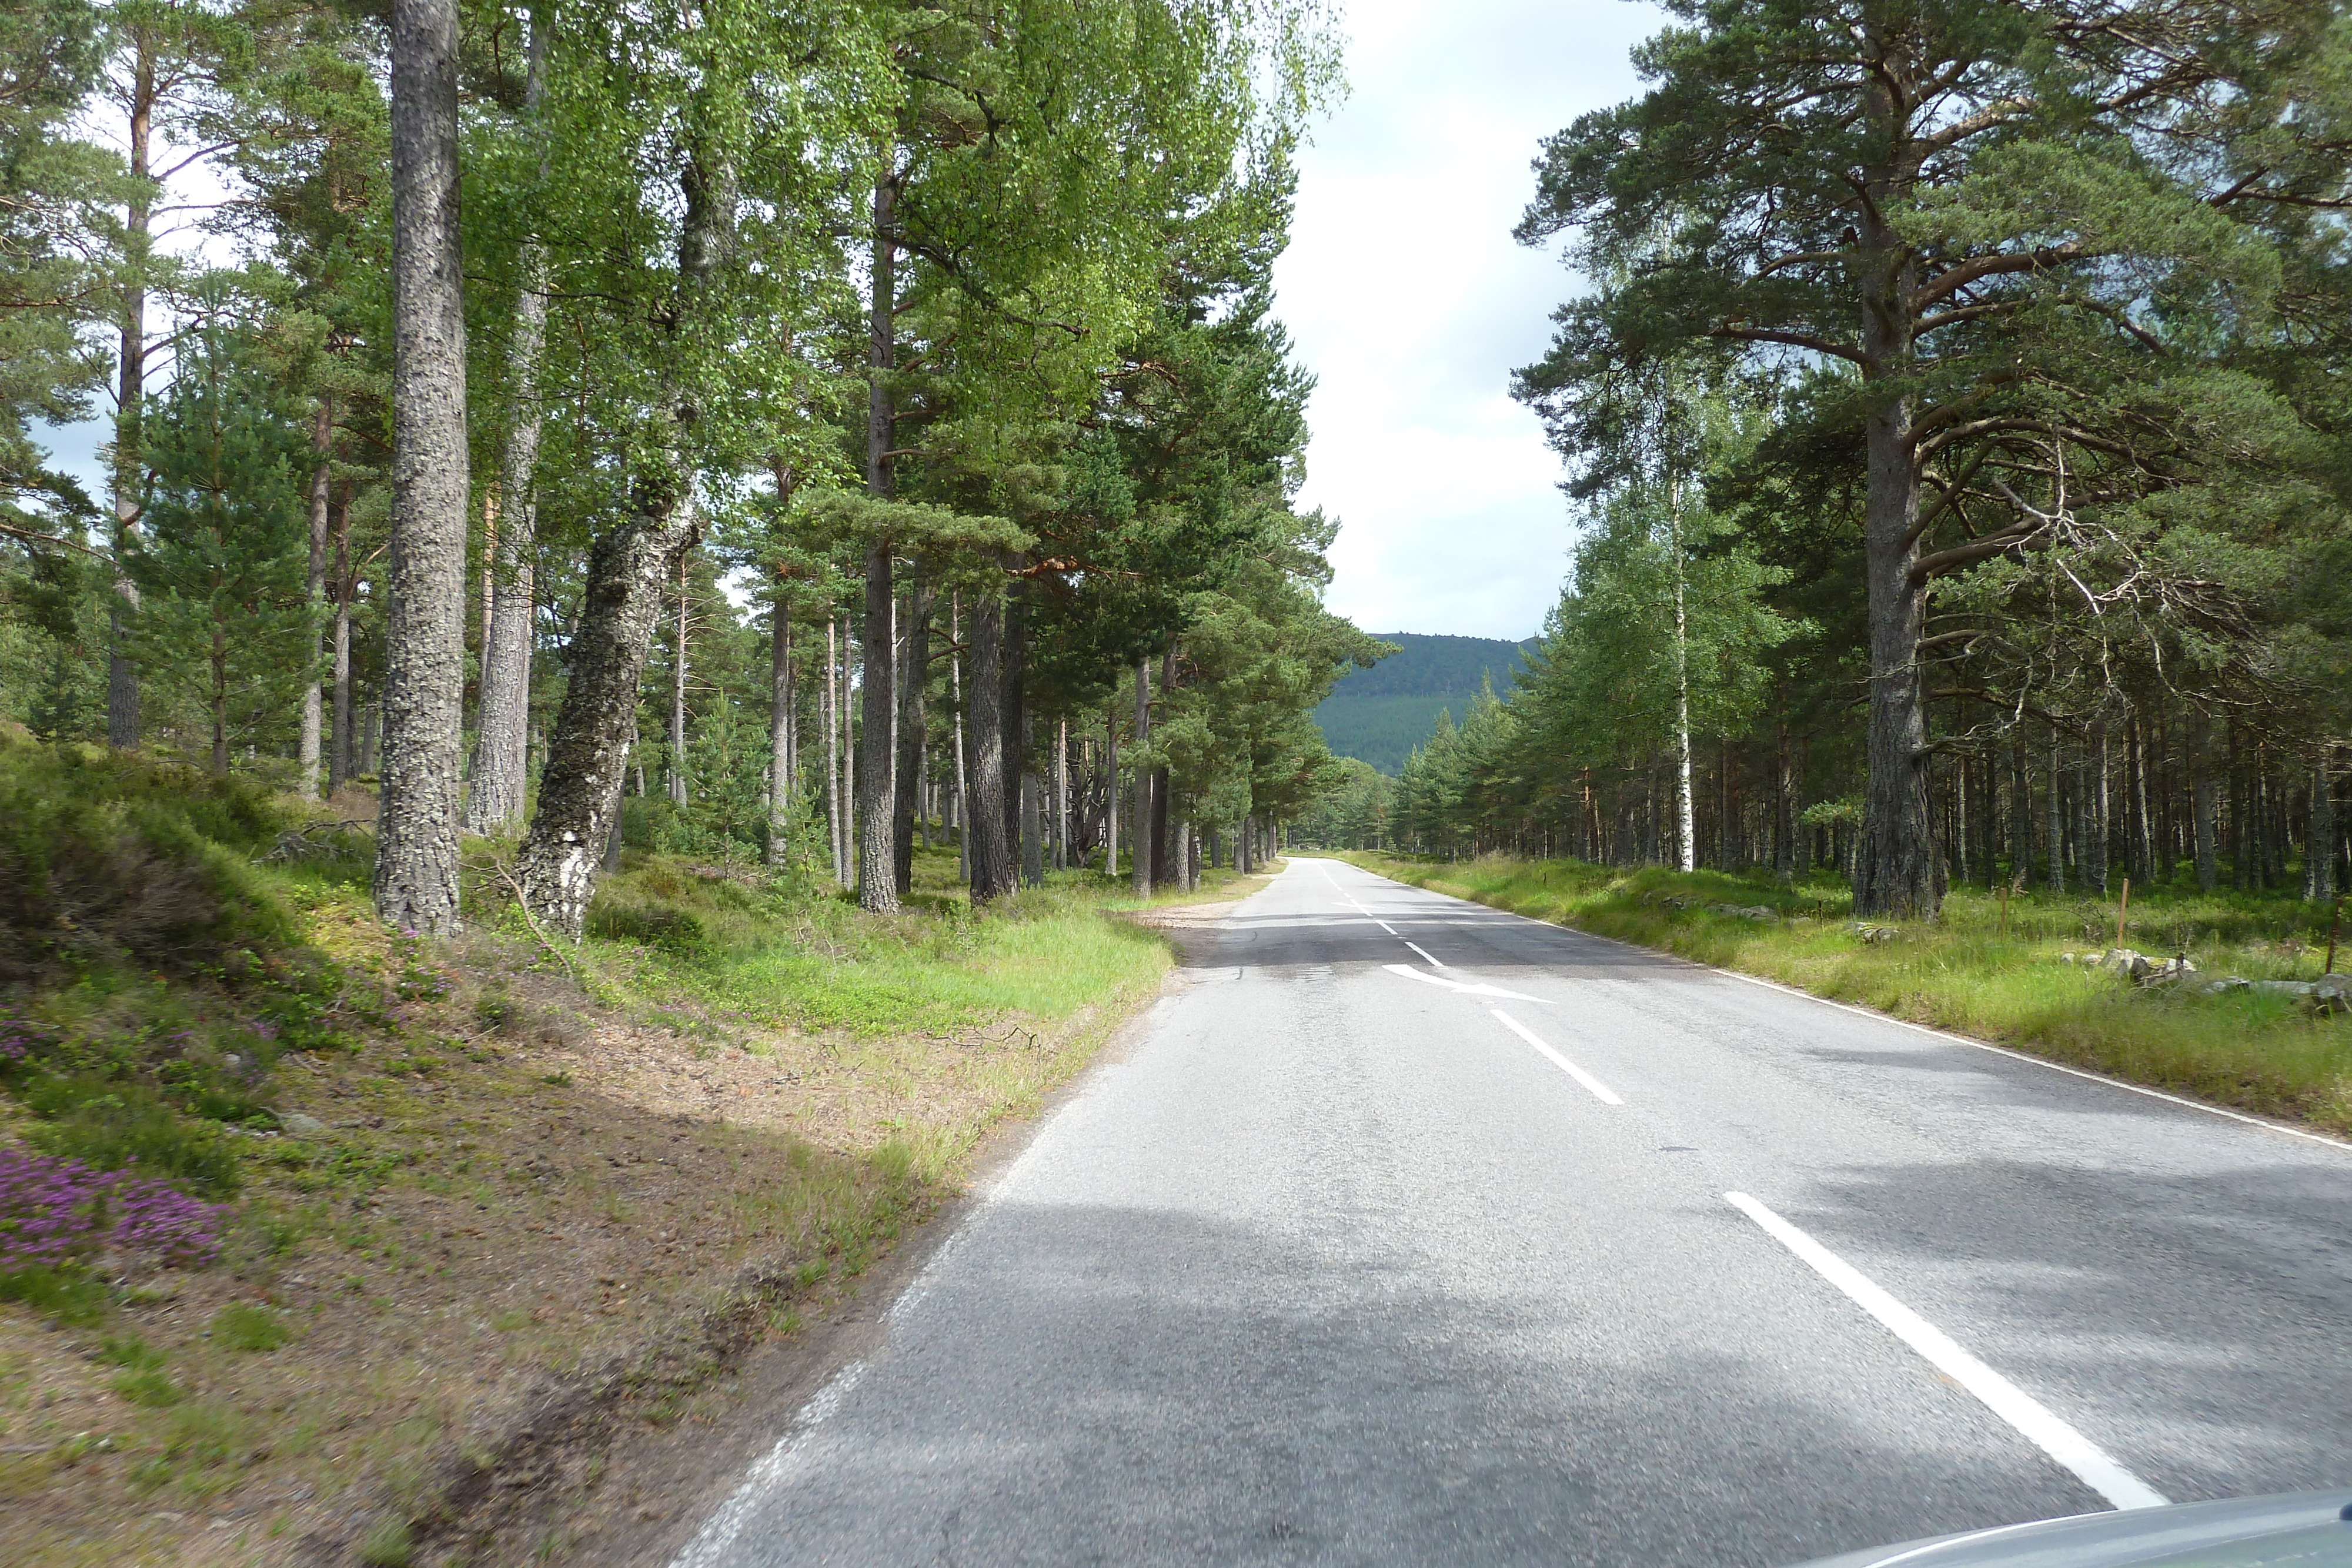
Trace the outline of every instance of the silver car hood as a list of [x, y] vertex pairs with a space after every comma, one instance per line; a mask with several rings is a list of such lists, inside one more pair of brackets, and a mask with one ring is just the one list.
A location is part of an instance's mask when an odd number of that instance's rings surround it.
[[1927, 1539], [1819, 1559], [1801, 1568], [2352, 1568], [2352, 1490], [2336, 1490], [2103, 1512]]

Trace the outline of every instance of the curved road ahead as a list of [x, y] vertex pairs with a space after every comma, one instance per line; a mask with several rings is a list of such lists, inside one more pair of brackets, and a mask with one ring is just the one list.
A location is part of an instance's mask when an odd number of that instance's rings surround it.
[[1412, 1564], [1772, 1565], [1910, 1536], [2111, 1507], [2352, 1482], [2352, 1151], [1395, 883], [1336, 862], [1297, 859], [1224, 924], [1213, 967], [1160, 1004], [1136, 1050], [1093, 1071], [892, 1308], [884, 1347], [837, 1374], [679, 1558], [681, 1564]]

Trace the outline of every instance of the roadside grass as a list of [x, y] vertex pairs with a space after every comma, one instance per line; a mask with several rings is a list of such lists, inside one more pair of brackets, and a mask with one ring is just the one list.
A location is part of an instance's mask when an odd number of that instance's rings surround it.
[[[1445, 863], [1360, 851], [1339, 857], [1400, 882], [1794, 986], [1810, 992], [2222, 1104], [2352, 1135], [2352, 1021], [2316, 1015], [2291, 996], [2146, 989], [2062, 959], [2114, 946], [2117, 910], [2114, 900], [2033, 890], [2007, 901], [1977, 889], [1954, 890], [1937, 924], [1896, 927], [1893, 937], [1867, 942], [1852, 928], [1850, 891], [1824, 878], [1786, 888], [1770, 878], [1491, 857]], [[2281, 894], [2198, 892], [2164, 886], [2134, 890], [2124, 945], [2159, 957], [2185, 954], [2205, 978], [2314, 979], [2321, 973], [2329, 911]], [[1715, 911], [1712, 905], [1770, 906], [1780, 918], [1769, 922]]]
[[[432, 1480], [452, 1454], [495, 1467], [528, 1401], [551, 1379], [603, 1379], [656, 1427], [710, 1407], [720, 1358], [661, 1349], [716, 1312], [750, 1312], [768, 1337], [795, 1333], [955, 1189], [989, 1127], [1036, 1108], [1158, 985], [1171, 960], [1165, 942], [1125, 917], [1143, 908], [1119, 883], [1070, 872], [975, 916], [954, 883], [952, 852], [921, 854], [910, 910], [883, 918], [807, 880], [634, 851], [601, 893], [584, 945], [550, 945], [519, 917], [497, 867], [510, 845], [468, 841], [467, 935], [443, 943], [389, 933], [373, 917], [365, 797], [319, 807], [179, 765], [0, 734], [0, 1145], [159, 1178], [218, 1205], [219, 1257], [205, 1267], [121, 1266], [102, 1257], [0, 1272], [0, 1531], [10, 1563], [284, 1562], [338, 1539], [344, 1555], [429, 1554], [449, 1541]], [[593, 1532], [600, 1494], [585, 1479], [527, 1490], [536, 1528]], [[593, 1479], [603, 1453], [585, 1438], [560, 1473]], [[1201, 898], [1238, 880], [1214, 873]]]

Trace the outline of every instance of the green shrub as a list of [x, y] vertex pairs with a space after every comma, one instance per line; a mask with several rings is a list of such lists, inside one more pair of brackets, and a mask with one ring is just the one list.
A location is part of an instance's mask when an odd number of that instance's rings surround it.
[[37, 1266], [0, 1273], [0, 1301], [16, 1301], [41, 1316], [64, 1326], [86, 1326], [100, 1322], [106, 1309], [107, 1293], [103, 1283], [77, 1271]]
[[281, 816], [266, 793], [246, 780], [213, 779], [193, 768], [69, 746], [47, 746], [0, 737], [0, 979], [25, 979], [120, 958], [182, 972], [221, 964], [238, 949], [265, 950], [293, 945], [294, 925], [247, 858], [278, 831]]
[[215, 1343], [239, 1352], [264, 1353], [279, 1348], [292, 1338], [291, 1329], [282, 1313], [255, 1303], [232, 1302], [220, 1309], [213, 1317], [210, 1326]]
[[41, 1120], [26, 1130], [26, 1139], [47, 1155], [80, 1160], [99, 1170], [134, 1168], [150, 1176], [166, 1176], [209, 1197], [233, 1196], [239, 1184], [239, 1154], [219, 1125], [185, 1119], [152, 1092], [136, 1083], [52, 1075], [34, 1082], [24, 1095], [26, 1104]]

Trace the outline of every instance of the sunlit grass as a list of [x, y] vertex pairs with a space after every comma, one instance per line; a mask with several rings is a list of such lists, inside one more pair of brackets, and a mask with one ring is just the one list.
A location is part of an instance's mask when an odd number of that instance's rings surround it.
[[[2352, 1134], [2352, 1023], [2312, 1015], [2295, 998], [2244, 992], [2152, 991], [2063, 960], [2114, 946], [2117, 910], [2114, 900], [2038, 891], [2003, 901], [1979, 890], [1955, 891], [1936, 925], [1899, 925], [1893, 940], [1866, 944], [1852, 928], [1850, 894], [1825, 881], [1785, 888], [1767, 878], [1607, 868], [1564, 861], [1532, 862], [1496, 857], [1447, 864], [1353, 852], [1344, 858], [1402, 882], [1800, 987], [1814, 993], [2203, 1098]], [[2321, 973], [2328, 911], [2278, 894], [2136, 889], [2124, 945], [2159, 957], [2185, 954], [2206, 977], [2315, 978]], [[1770, 905], [1781, 918], [1768, 922], [1717, 912], [1711, 904]]]

